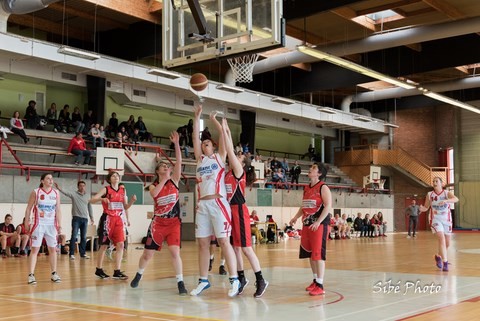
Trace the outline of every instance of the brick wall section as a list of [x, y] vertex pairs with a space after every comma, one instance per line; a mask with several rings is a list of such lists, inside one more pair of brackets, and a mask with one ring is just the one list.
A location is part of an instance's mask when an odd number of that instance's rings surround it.
[[[412, 109], [401, 111], [397, 111], [397, 123], [400, 127], [394, 131], [394, 145], [402, 148], [421, 161], [430, 166], [438, 166], [438, 149], [453, 146], [455, 125], [455, 108], [450, 106], [435, 107]], [[419, 198], [424, 198], [426, 194], [430, 189], [424, 188], [404, 175], [394, 171], [392, 178], [395, 197], [394, 214], [394, 229], [397, 231], [406, 231], [404, 211], [405, 211], [405, 198], [417, 194]]]

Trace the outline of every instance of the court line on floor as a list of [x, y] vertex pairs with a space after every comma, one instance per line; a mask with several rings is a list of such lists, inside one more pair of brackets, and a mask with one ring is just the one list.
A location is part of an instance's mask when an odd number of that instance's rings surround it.
[[49, 314], [53, 313], [57, 313], [61, 312], [70, 311], [74, 309], [72, 308], [64, 308], [66, 309], [51, 311], [47, 311], [35, 313], [20, 315], [11, 316], [5, 317], [0, 317], [0, 320], [6, 320], [20, 318], [32, 317], [32, 316]]

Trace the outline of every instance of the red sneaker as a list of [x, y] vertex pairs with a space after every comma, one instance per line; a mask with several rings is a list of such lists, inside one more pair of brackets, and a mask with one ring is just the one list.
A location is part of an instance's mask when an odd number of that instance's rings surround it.
[[319, 285], [315, 284], [313, 289], [310, 292], [309, 290], [309, 295], [314, 296], [326, 294], [325, 293], [324, 291]]
[[307, 287], [306, 288], [305, 290], [308, 292], [309, 292], [314, 289], [316, 285], [315, 280]]

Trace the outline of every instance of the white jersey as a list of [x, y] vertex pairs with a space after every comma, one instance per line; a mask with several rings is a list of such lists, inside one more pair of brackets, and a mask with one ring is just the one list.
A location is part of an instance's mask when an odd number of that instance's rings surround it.
[[36, 202], [33, 210], [34, 214], [35, 225], [55, 225], [56, 209], [57, 202], [60, 198], [58, 191], [52, 188], [50, 192], [46, 192], [43, 188], [36, 188], [34, 191], [36, 195]]
[[[428, 195], [430, 201], [431, 207], [431, 215], [432, 213], [431, 219], [443, 222], [451, 222], [451, 215], [450, 204], [445, 202], [448, 199], [447, 190], [443, 190], [438, 194], [434, 191], [429, 192]], [[440, 205], [443, 200], [444, 204]]]
[[197, 170], [196, 175], [198, 186], [199, 199], [205, 196], [218, 194], [225, 198], [226, 198], [225, 176], [225, 166], [223, 162], [216, 152], [209, 157], [205, 155], [201, 155], [201, 160], [197, 162]]

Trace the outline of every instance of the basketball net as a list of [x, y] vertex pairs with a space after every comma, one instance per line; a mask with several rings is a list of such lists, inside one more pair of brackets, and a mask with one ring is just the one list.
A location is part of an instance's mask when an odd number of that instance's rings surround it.
[[257, 62], [259, 55], [257, 54], [248, 55], [239, 57], [235, 57], [227, 59], [228, 62], [233, 72], [234, 77], [236, 82], [243, 83], [249, 83], [253, 81], [253, 70], [256, 62]]

